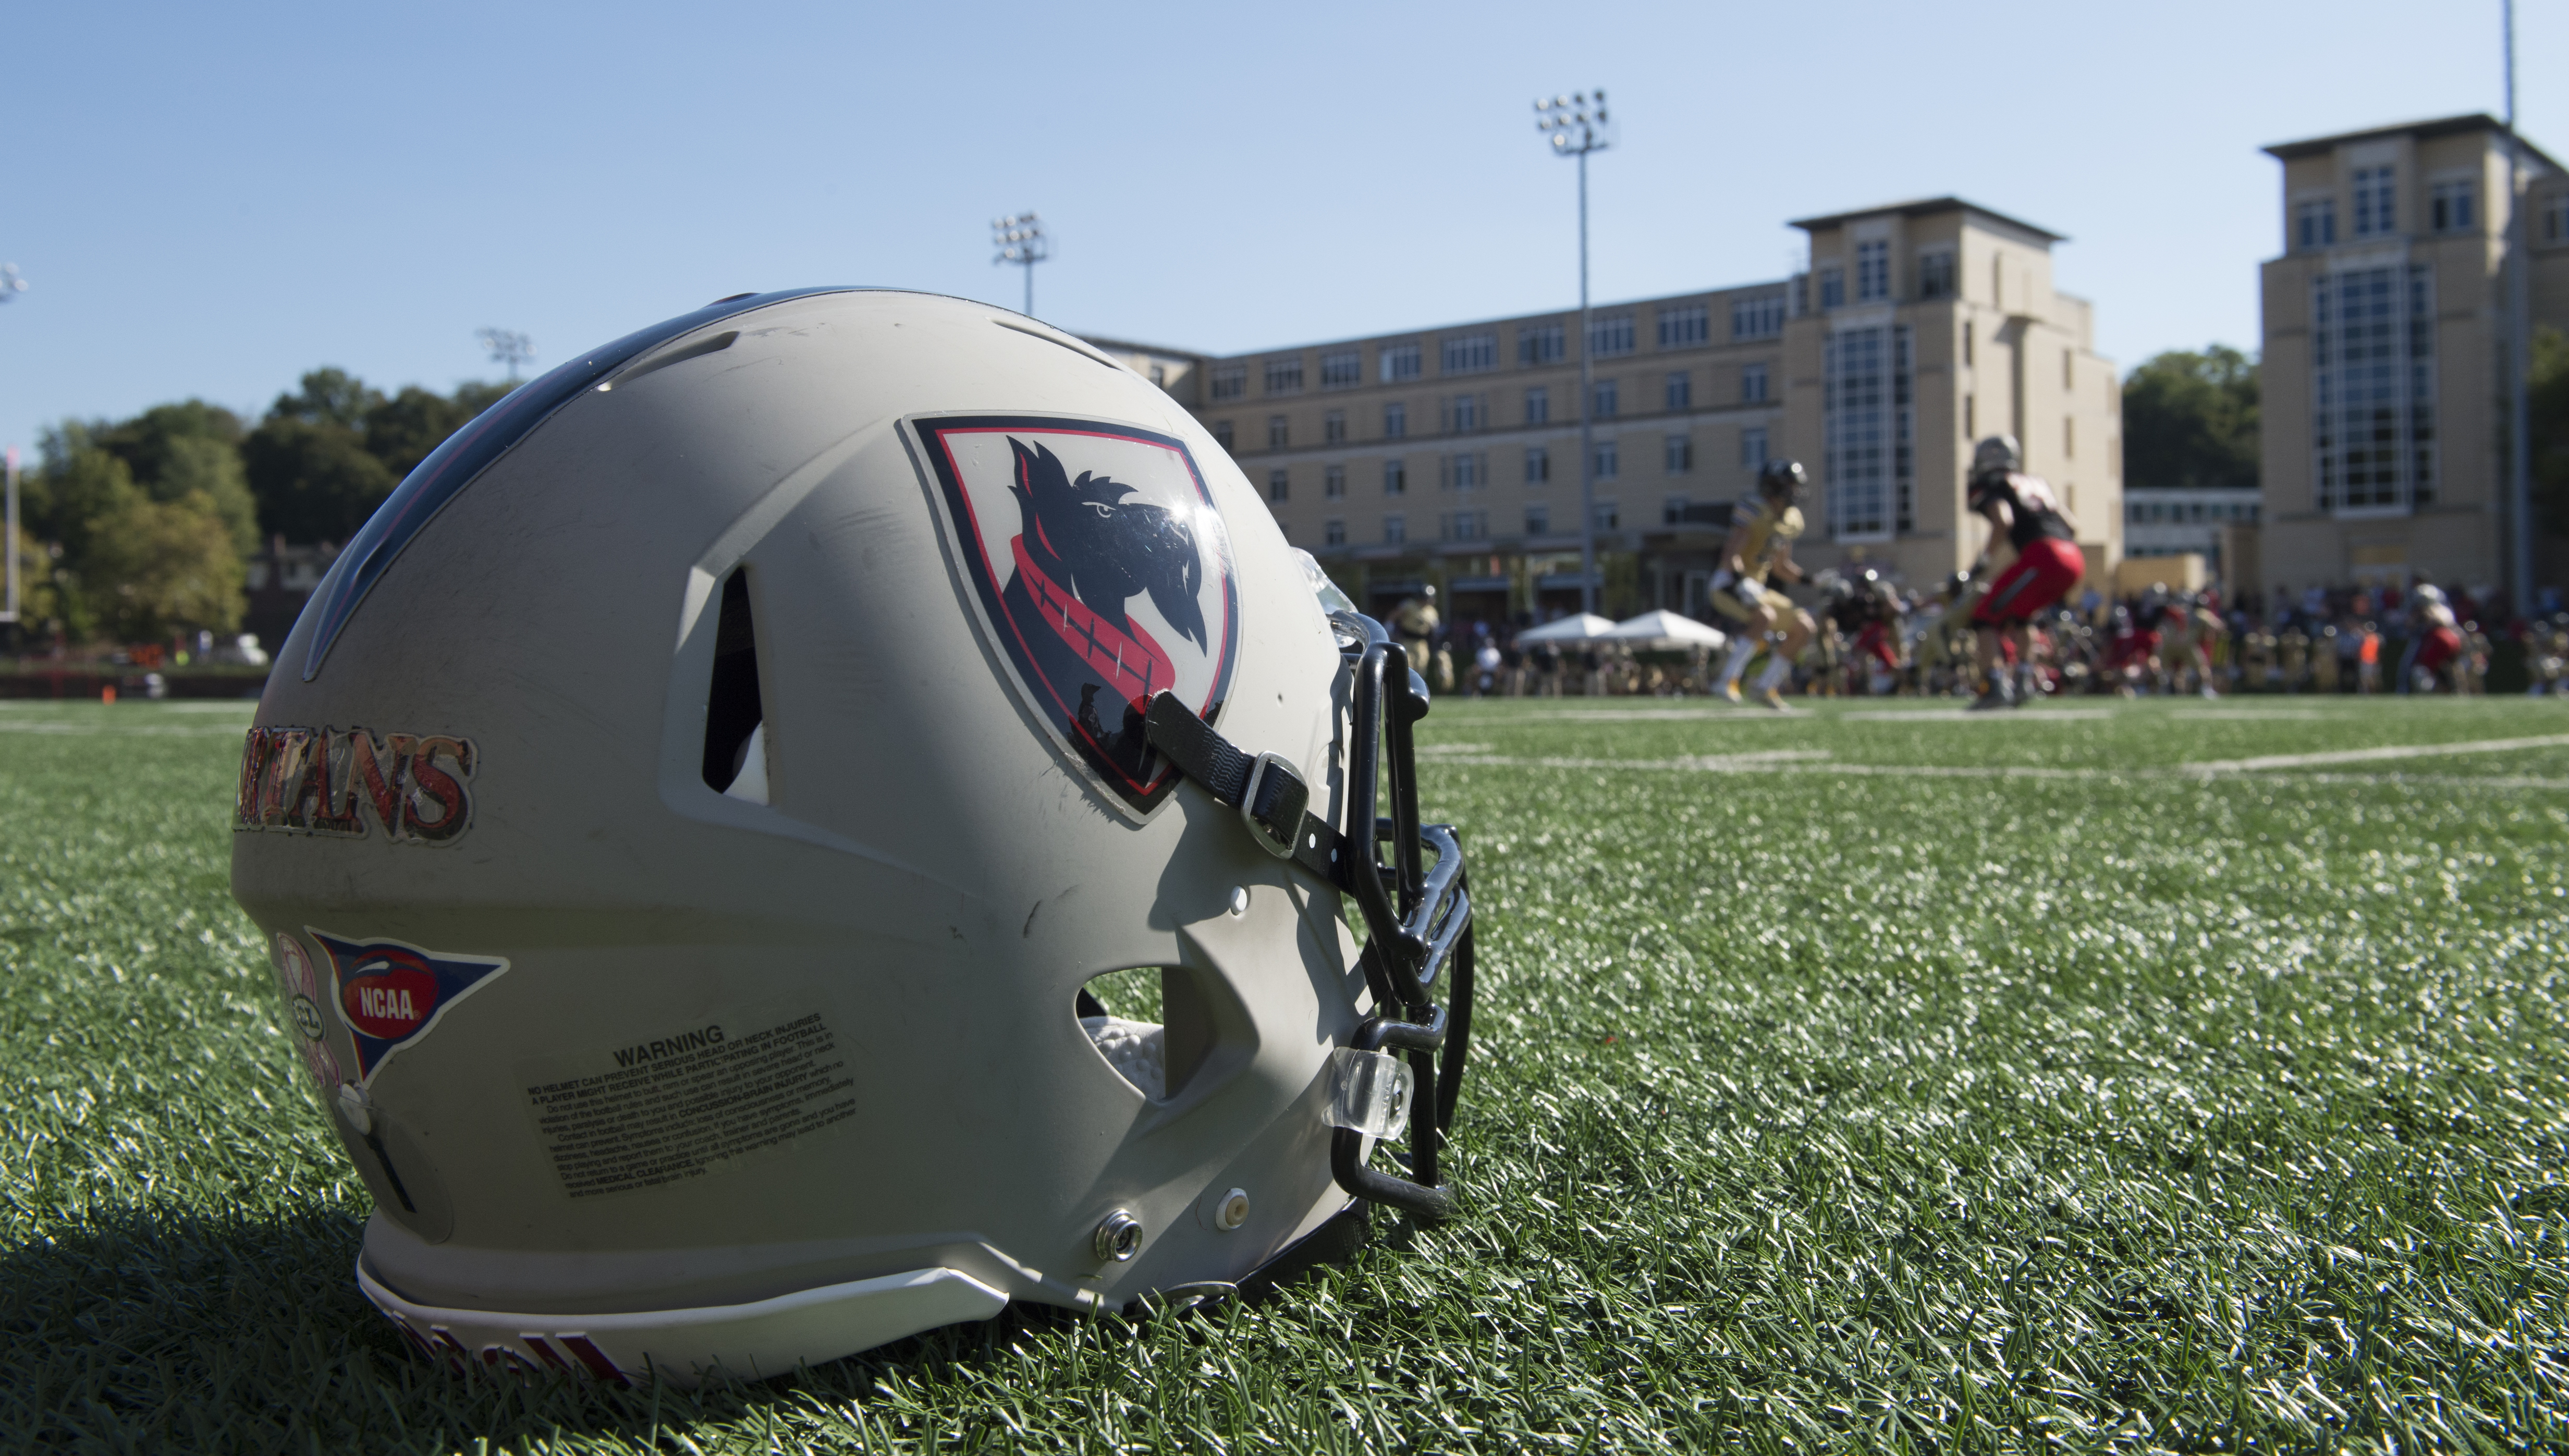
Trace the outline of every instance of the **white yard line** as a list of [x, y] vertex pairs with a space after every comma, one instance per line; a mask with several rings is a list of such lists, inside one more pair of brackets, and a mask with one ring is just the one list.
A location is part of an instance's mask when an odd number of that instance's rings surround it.
[[2569, 746], [2569, 733], [2531, 737], [2420, 745], [2404, 745], [2293, 755], [2281, 755], [2180, 765], [2182, 771], [2202, 774], [2248, 772], [2454, 755], [2513, 751]]
[[1845, 777], [2076, 780], [2170, 777], [2265, 776], [2303, 783], [2381, 783], [2514, 789], [2569, 789], [2569, 780], [2520, 776], [2293, 774], [2286, 771], [2319, 766], [2569, 746], [2569, 734], [2432, 745], [2412, 745], [2248, 759], [2119, 768], [2074, 768], [2031, 766], [1932, 766], [1837, 763], [1827, 750], [1780, 750], [1732, 755], [1643, 759], [1544, 756], [1538, 757], [1456, 753], [1437, 757], [1438, 763], [1473, 767], [1661, 772], [1732, 773], [1764, 771], [1820, 773]]
[[2104, 708], [2053, 709], [2037, 707], [2029, 711], [1977, 711], [1966, 708], [1850, 711], [1835, 716], [1842, 721], [1893, 722], [2055, 722], [2100, 720], [2116, 716], [2115, 710]]

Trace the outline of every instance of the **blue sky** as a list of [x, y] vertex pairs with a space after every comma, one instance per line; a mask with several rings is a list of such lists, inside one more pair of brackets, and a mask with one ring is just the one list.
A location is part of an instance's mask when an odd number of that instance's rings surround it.
[[[1615, 98], [1624, 142], [1594, 163], [1594, 272], [1601, 301], [1781, 276], [1797, 252], [1786, 218], [1954, 192], [2063, 232], [2058, 283], [2097, 302], [2101, 349], [2127, 368], [2161, 348], [2256, 340], [2256, 266], [2278, 243], [2276, 169], [2261, 144], [2502, 105], [2498, 4], [1785, 5], [826, 6], [129, 6], [46, 2], [10, 10], [0, 114], [0, 251], [34, 286], [0, 312], [0, 443], [31, 445], [43, 424], [195, 395], [255, 413], [306, 368], [333, 362], [385, 386], [495, 376], [473, 337], [486, 324], [531, 334], [538, 366], [729, 292], [840, 281], [915, 287], [1016, 304], [1016, 273], [989, 265], [991, 216], [1038, 208], [1058, 239], [1036, 282], [1036, 313], [1070, 329], [1226, 352], [1567, 305], [1576, 298], [1573, 167], [1544, 153], [1528, 105], [1534, 96], [1602, 84]], [[2569, 149], [2569, 15], [2535, 2], [2519, 18], [2526, 135]]]

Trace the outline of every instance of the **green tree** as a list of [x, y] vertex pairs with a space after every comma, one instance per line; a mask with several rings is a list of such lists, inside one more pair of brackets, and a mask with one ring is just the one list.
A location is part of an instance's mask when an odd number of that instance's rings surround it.
[[259, 425], [242, 440], [240, 451], [261, 529], [298, 542], [346, 541], [412, 469], [448, 437], [509, 391], [510, 386], [470, 382], [446, 397], [413, 385], [387, 397], [342, 369], [325, 368], [303, 375], [297, 391], [279, 396]]
[[446, 439], [508, 393], [512, 385], [467, 382], [451, 396], [441, 396], [418, 386], [409, 386], [370, 409], [365, 420], [365, 444], [398, 480], [405, 477]]
[[2202, 352], [2176, 351], [2160, 353], [2134, 369], [2123, 385], [2124, 478], [2128, 488], [2255, 488], [2259, 483], [2259, 362], [2228, 345], [2213, 344]]
[[224, 633], [236, 629], [245, 609], [243, 561], [215, 502], [200, 491], [171, 502], [155, 501], [137, 491], [113, 512], [90, 523], [90, 545], [78, 576], [94, 623], [118, 641], [137, 642], [163, 639], [178, 631], [204, 628]]
[[327, 367], [303, 375], [296, 392], [279, 395], [259, 425], [243, 439], [240, 452], [262, 531], [302, 543], [348, 540], [399, 481], [397, 476], [366, 447], [365, 426], [368, 416], [384, 403], [382, 395], [342, 369]]
[[116, 423], [94, 422], [87, 428], [91, 443], [128, 464], [137, 485], [153, 500], [171, 504], [192, 493], [204, 493], [231, 532], [237, 549], [248, 555], [258, 545], [257, 511], [237, 449], [244, 430], [238, 418], [226, 409], [193, 399], [155, 407], [130, 420]]

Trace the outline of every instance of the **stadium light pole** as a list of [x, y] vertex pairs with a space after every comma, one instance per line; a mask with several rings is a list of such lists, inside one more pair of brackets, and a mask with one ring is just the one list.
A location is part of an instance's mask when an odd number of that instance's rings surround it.
[[1604, 89], [1535, 101], [1538, 129], [1555, 155], [1578, 160], [1580, 291], [1580, 419], [1582, 596], [1583, 612], [1594, 613], [1598, 607], [1599, 588], [1596, 544], [1595, 468], [1592, 413], [1593, 396], [1588, 208], [1588, 161], [1591, 154], [1608, 149], [1616, 139]]
[[1024, 304], [1022, 312], [1032, 318], [1032, 282], [1034, 265], [1049, 258], [1049, 239], [1036, 212], [1027, 212], [994, 219], [992, 223], [993, 244], [997, 249], [992, 265], [1015, 263], [1024, 270]]
[[485, 349], [491, 362], [505, 363], [509, 371], [509, 381], [514, 385], [520, 381], [520, 366], [533, 360], [535, 356], [530, 338], [523, 333], [491, 327], [477, 330], [476, 337]]
[[[22, 595], [20, 551], [20, 479], [18, 450], [10, 446], [0, 465], [0, 554], [5, 554], [5, 600], [0, 603], [0, 624], [12, 627], [12, 637], [20, 620]], [[0, 305], [12, 301], [29, 286], [15, 264], [0, 263]]]
[[2517, 615], [2530, 619], [2534, 613], [2533, 537], [2529, 482], [2529, 378], [2530, 357], [2529, 258], [2530, 225], [2523, 212], [2526, 195], [2523, 148], [2517, 125], [2514, 0], [2503, 0], [2503, 43], [2505, 74], [2505, 128], [2507, 136], [2510, 191], [2508, 213], [2507, 275], [2509, 426], [2507, 514], [2511, 528], [2509, 570]]

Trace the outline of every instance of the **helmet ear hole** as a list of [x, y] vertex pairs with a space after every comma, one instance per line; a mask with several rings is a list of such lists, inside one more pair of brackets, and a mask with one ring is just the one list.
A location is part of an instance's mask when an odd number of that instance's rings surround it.
[[747, 567], [736, 567], [725, 579], [716, 631], [715, 658], [707, 694], [702, 774], [705, 783], [717, 792], [763, 804], [768, 802], [762, 700]]
[[1080, 1026], [1111, 1068], [1146, 1096], [1158, 1102], [1175, 1099], [1203, 1074], [1218, 1079], [1245, 1059], [1229, 1053], [1255, 1041], [1244, 1010], [1215, 977], [1184, 966], [1142, 966], [1101, 973], [1084, 983], [1075, 996], [1074, 1011]]

